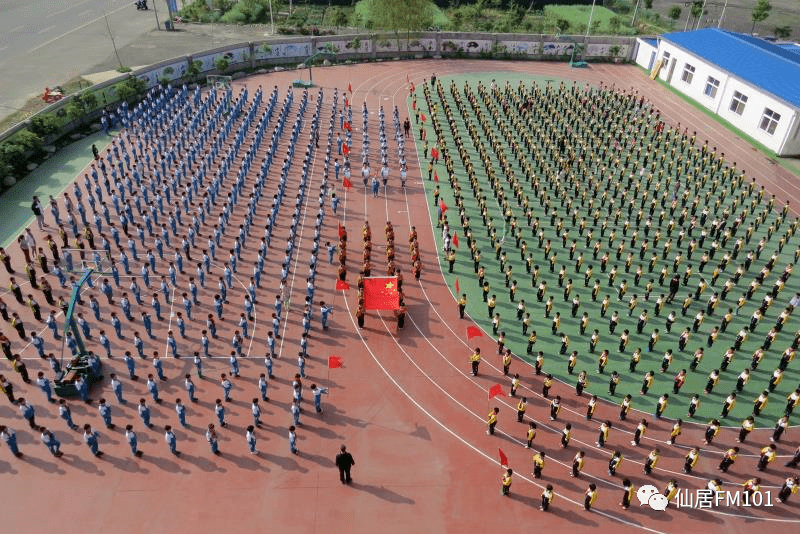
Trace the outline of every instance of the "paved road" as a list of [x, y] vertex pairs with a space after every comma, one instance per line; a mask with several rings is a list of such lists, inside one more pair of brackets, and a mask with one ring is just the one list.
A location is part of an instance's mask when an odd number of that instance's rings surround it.
[[[156, 30], [156, 14], [152, 8], [154, 0], [149, 0], [150, 11], [137, 11], [132, 0], [8, 0], [0, 3], [0, 34], [4, 37], [0, 42], [0, 68], [4, 74], [0, 79], [0, 118], [11, 114], [29, 99], [42, 93], [45, 87], [58, 85], [79, 75], [115, 69], [118, 65], [106, 24], [106, 16], [122, 62], [126, 66], [141, 66], [200, 50], [243, 40], [263, 38], [267, 27], [236, 28], [207, 25], [181, 25], [181, 31], [169, 32]], [[167, 12], [165, 0], [157, 0], [158, 17], [162, 28]]]
[[[89, 67], [113, 56], [113, 49], [104, 17], [104, 13], [119, 48], [124, 47], [156, 29], [154, 11], [137, 11], [130, 0], [12, 0], [0, 7], [0, 32], [5, 38], [0, 43], [0, 67], [5, 75], [0, 80], [0, 115], [5, 116], [21, 106], [29, 98], [41, 93], [45, 87], [57, 85], [86, 72]], [[162, 0], [158, 3], [166, 15], [166, 8]], [[124, 63], [134, 58], [122, 58]]]

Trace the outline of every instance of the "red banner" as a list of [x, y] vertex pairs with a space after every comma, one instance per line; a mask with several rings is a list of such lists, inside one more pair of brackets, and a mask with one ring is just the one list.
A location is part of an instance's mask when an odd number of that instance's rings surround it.
[[498, 396], [503, 395], [503, 391], [501, 385], [499, 384], [494, 384], [490, 389], [488, 394], [488, 398], [491, 399], [496, 396]]
[[483, 337], [483, 334], [479, 328], [475, 326], [469, 326], [467, 329], [467, 334], [468, 340], [470, 340], [476, 337]]
[[364, 302], [364, 308], [367, 310], [394, 310], [399, 309], [399, 294], [397, 286], [397, 277], [371, 277], [364, 279], [364, 288], [363, 292]]
[[350, 287], [348, 283], [344, 281], [340, 280], [337, 280], [335, 286], [335, 290], [346, 290], [350, 289]]

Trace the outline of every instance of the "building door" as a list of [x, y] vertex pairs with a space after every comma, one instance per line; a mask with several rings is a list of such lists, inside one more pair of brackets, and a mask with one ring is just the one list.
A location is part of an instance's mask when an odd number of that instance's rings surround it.
[[657, 53], [656, 51], [653, 51], [650, 58], [647, 69], [649, 71], [651, 71], [655, 62], [655, 60]]

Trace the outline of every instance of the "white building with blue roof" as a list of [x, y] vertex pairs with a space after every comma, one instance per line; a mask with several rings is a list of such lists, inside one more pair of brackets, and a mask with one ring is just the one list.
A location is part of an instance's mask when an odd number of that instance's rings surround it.
[[636, 62], [664, 81], [732, 124], [779, 155], [800, 155], [800, 56], [794, 46], [773, 43], [760, 38], [714, 28], [664, 34], [654, 43], [639, 38]]

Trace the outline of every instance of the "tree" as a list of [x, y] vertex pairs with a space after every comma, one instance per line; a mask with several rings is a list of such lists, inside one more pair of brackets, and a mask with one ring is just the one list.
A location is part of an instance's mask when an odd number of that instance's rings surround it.
[[189, 63], [186, 72], [186, 74], [192, 82], [195, 82], [197, 77], [200, 73], [203, 65], [200, 60], [194, 60]]
[[556, 21], [556, 25], [559, 31], [559, 33], [564, 33], [569, 29], [570, 25], [569, 21], [565, 19], [559, 19]]
[[764, 21], [768, 17], [772, 7], [769, 0], [757, 0], [757, 1], [751, 12], [751, 19], [753, 23], [751, 31], [751, 34], [754, 33], [756, 23]]
[[792, 32], [792, 27], [788, 25], [787, 26], [775, 27], [774, 32], [774, 36], [777, 38], [785, 39], [790, 37]]
[[403, 1], [391, 0], [367, 0], [368, 14], [373, 28], [389, 30], [394, 32], [399, 44], [399, 33], [405, 30], [409, 39], [411, 31], [420, 31], [432, 25], [434, 13], [432, 3], [428, 0], [407, 0]]
[[620, 32], [619, 31], [623, 21], [622, 21], [621, 17], [615, 15], [609, 19], [609, 27], [614, 35]]
[[645, 0], [644, 4], [646, 9], [652, 9], [653, 5], [653, 0]]
[[682, 13], [682, 8], [676, 5], [675, 5], [670, 8], [670, 9], [668, 13], [668, 17], [670, 18], [672, 22], [672, 26], [674, 26], [675, 21], [677, 21], [680, 17]]
[[346, 13], [341, 8], [337, 7], [332, 10], [331, 19], [331, 23], [336, 27], [341, 27], [346, 26], [348, 18]]
[[38, 115], [31, 120], [30, 130], [35, 134], [43, 138], [53, 134], [59, 131], [59, 127], [56, 118], [51, 115], [44, 114], [42, 115]]
[[217, 70], [221, 73], [224, 73], [230, 67], [230, 63], [228, 59], [224, 57], [221, 57], [215, 61], [215, 66]]

